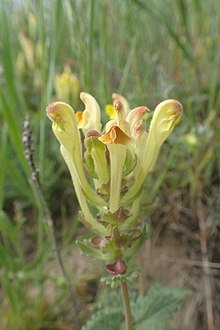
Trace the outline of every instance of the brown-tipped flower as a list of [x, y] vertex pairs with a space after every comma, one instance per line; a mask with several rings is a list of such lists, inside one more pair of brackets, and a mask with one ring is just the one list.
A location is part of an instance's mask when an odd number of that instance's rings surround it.
[[150, 112], [150, 111], [147, 107], [143, 106], [135, 108], [129, 112], [126, 118], [126, 120], [129, 124], [131, 132], [131, 136], [136, 140], [138, 139], [144, 130], [144, 122], [143, 118], [145, 114]]
[[113, 104], [115, 110], [116, 118], [119, 123], [120, 120], [124, 120], [125, 114], [124, 108], [122, 103], [119, 99], [115, 99], [114, 103]]
[[125, 198], [127, 201], [131, 199], [136, 196], [143, 184], [145, 179], [148, 174], [153, 168], [158, 156], [160, 147], [172, 132], [176, 124], [179, 120], [181, 116], [182, 112], [182, 105], [177, 101], [172, 99], [168, 99], [160, 103], [156, 108], [154, 112], [146, 142], [146, 145], [142, 152], [142, 160], [136, 173], [135, 182], [133, 186], [129, 190], [125, 196]]
[[98, 138], [102, 143], [107, 144], [120, 144], [124, 145], [128, 144], [132, 142], [132, 140], [127, 134], [122, 131], [120, 127], [116, 126], [112, 126], [109, 131], [108, 130], [105, 134]]

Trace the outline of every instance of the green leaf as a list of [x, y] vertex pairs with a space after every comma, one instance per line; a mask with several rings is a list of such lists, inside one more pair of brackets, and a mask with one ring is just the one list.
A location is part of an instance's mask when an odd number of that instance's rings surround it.
[[119, 329], [120, 325], [120, 311], [116, 308], [111, 308], [107, 309], [101, 310], [96, 313], [92, 315], [91, 319], [86, 323], [87, 324], [80, 329], [82, 330], [108, 330]]
[[8, 129], [6, 124], [4, 124], [3, 127], [1, 134], [1, 138], [0, 157], [1, 170], [0, 173], [0, 210], [2, 209], [4, 202], [5, 195], [4, 192], [6, 178], [7, 162], [7, 156], [8, 138]]
[[90, 256], [96, 259], [101, 260], [109, 260], [109, 255], [107, 254], [102, 253], [100, 249], [96, 248], [94, 248], [90, 245], [89, 241], [85, 240], [83, 241], [77, 241], [76, 244], [80, 247], [81, 251], [85, 253], [85, 254]]
[[[136, 330], [156, 330], [162, 327], [162, 329], [166, 326], [166, 322], [171, 319], [173, 315], [182, 301], [189, 293], [188, 291], [180, 288], [175, 288], [165, 287], [157, 284], [150, 288], [146, 296], [142, 297], [138, 297], [134, 291], [131, 291], [129, 295], [130, 297], [134, 328]], [[122, 298], [119, 294], [118, 290], [104, 290], [95, 307], [91, 318], [81, 330], [107, 330], [124, 329], [123, 310]]]
[[179, 305], [184, 298], [188, 295], [188, 291], [180, 288], [174, 288], [164, 287], [160, 285], [155, 285], [150, 288], [146, 296], [144, 297], [138, 297], [136, 302], [132, 304], [132, 308], [133, 316], [136, 326], [136, 330], [156, 330], [160, 327], [164, 327], [166, 323], [172, 316], [176, 311]]

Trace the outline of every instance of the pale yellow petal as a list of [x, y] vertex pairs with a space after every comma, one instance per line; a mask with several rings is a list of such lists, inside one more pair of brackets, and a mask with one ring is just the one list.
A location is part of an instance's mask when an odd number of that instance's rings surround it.
[[101, 122], [100, 124], [101, 117], [100, 108], [97, 102], [94, 97], [87, 93], [81, 91], [80, 96], [80, 97], [82, 101], [85, 105], [85, 110], [83, 111], [82, 116], [80, 114], [80, 120], [78, 123], [78, 127], [82, 129], [85, 134], [88, 130], [94, 129], [100, 131], [101, 129]]

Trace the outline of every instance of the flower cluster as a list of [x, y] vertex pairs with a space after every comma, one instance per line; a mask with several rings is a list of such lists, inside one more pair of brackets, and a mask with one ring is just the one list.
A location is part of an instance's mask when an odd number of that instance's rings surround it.
[[[142, 245], [146, 237], [146, 230], [137, 225], [141, 202], [141, 191], [146, 177], [153, 168], [162, 144], [172, 131], [182, 112], [182, 106], [177, 100], [169, 99], [156, 106], [148, 132], [145, 128], [145, 117], [149, 116], [149, 108], [142, 106], [130, 110], [127, 100], [119, 94], [113, 94], [113, 106], [107, 106], [107, 111], [110, 115], [110, 119], [103, 129], [101, 123], [101, 112], [98, 103], [90, 94], [82, 92], [79, 96], [85, 105], [85, 111], [75, 113], [71, 106], [62, 102], [55, 102], [48, 106], [47, 115], [53, 123], [51, 127], [61, 146], [61, 153], [69, 169], [80, 207], [79, 219], [89, 228], [94, 235], [88, 240], [79, 241], [79, 245], [84, 252], [107, 263], [107, 271], [112, 274], [122, 274], [126, 272], [126, 262]], [[83, 148], [81, 141], [80, 129], [84, 134]], [[96, 213], [94, 217], [94, 206]]]
[[54, 86], [55, 92], [57, 99], [61, 99], [65, 102], [69, 103], [75, 106], [79, 104], [80, 83], [78, 78], [76, 74], [71, 70], [71, 63], [65, 65], [63, 72], [58, 74], [55, 74], [54, 79]]

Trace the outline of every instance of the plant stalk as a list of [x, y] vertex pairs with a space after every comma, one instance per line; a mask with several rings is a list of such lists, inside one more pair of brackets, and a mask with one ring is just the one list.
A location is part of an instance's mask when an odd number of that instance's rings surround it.
[[123, 278], [121, 278], [120, 283], [123, 300], [124, 308], [125, 320], [126, 326], [126, 330], [132, 330], [132, 318], [130, 304], [130, 300], [129, 298], [127, 284], [125, 279]]

